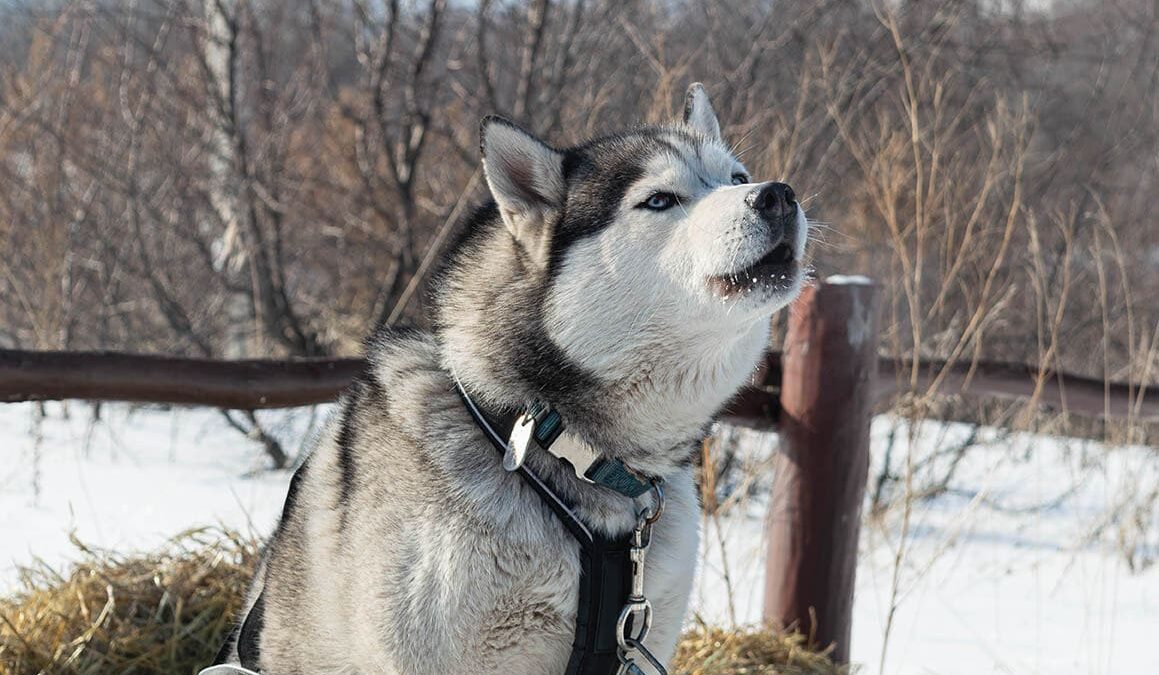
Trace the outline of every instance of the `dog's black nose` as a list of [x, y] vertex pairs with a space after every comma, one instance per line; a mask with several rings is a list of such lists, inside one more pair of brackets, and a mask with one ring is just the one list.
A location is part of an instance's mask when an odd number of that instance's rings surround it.
[[774, 182], [766, 184], [749, 196], [749, 203], [755, 210], [766, 218], [778, 220], [795, 216], [797, 205], [794, 192], [788, 184]]

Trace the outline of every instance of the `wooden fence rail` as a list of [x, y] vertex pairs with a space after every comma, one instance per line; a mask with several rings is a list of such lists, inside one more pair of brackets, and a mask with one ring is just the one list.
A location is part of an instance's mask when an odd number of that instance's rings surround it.
[[[0, 349], [0, 402], [76, 399], [191, 405], [247, 410], [303, 406], [333, 401], [365, 365], [361, 358], [338, 358], [290, 360], [218, 360], [104, 352], [53, 352]], [[1043, 406], [1088, 417], [1130, 418], [1150, 422], [1159, 421], [1159, 392], [1152, 393], [1136, 385], [1056, 372], [1045, 373], [1038, 401]], [[995, 362], [946, 364], [938, 361], [922, 361], [917, 380], [918, 391], [925, 390], [944, 369], [945, 373], [938, 387], [939, 393], [993, 398], [1028, 399], [1034, 394], [1039, 371], [1033, 366]], [[741, 392], [723, 416], [729, 421], [759, 428], [775, 428], [779, 401], [768, 394], [781, 386], [781, 353], [770, 352], [757, 384]], [[880, 357], [872, 388], [876, 403], [909, 390], [909, 361]]]
[[333, 401], [366, 365], [362, 359], [254, 360], [228, 361], [148, 355], [96, 352], [42, 352], [0, 349], [0, 402], [75, 399], [197, 405], [246, 410], [303, 406]]

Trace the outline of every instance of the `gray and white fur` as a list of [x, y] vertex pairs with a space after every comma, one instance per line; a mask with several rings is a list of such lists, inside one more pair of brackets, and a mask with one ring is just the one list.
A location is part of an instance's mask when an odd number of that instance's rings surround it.
[[[551, 402], [568, 426], [558, 443], [586, 445], [666, 484], [667, 505], [647, 557], [645, 590], [655, 609], [655, 622], [645, 644], [665, 662], [671, 657], [687, 607], [697, 555], [698, 505], [690, 457], [714, 416], [751, 374], [766, 345], [770, 315], [794, 299], [802, 284], [807, 222], [787, 185], [749, 182], [748, 171], [729, 150], [703, 86], [691, 86], [680, 124], [640, 127], [561, 150], [494, 116], [482, 122], [482, 155], [492, 200], [471, 215], [436, 284], [434, 333], [385, 331], [370, 340], [368, 369], [344, 394], [317, 447], [299, 470], [251, 591], [247, 625], [224, 649], [226, 662], [238, 663], [239, 640], [263, 674], [563, 673], [570, 654], [577, 604], [578, 544], [519, 475], [508, 472], [455, 393], [452, 372], [485, 410], [514, 410], [533, 398]], [[637, 505], [607, 488], [583, 483], [561, 462], [533, 446], [526, 463], [572, 503], [588, 526], [616, 536], [631, 530]]]

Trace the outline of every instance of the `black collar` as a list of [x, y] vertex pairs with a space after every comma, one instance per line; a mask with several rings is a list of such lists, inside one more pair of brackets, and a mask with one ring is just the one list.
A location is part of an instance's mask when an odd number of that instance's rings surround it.
[[511, 472], [521, 467], [529, 446], [532, 441], [550, 455], [567, 464], [579, 480], [610, 489], [633, 500], [647, 493], [657, 479], [651, 479], [633, 470], [618, 459], [605, 457], [586, 447], [557, 448], [552, 446], [566, 428], [562, 417], [550, 404], [536, 401], [526, 406], [519, 412], [489, 416], [467, 392], [457, 377], [452, 376], [458, 393], [476, 423], [486, 434], [491, 442], [504, 457], [504, 467]]

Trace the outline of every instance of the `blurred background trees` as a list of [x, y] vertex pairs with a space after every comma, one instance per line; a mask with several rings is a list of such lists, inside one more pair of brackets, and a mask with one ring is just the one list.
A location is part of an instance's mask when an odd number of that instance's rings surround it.
[[1017, 361], [1118, 380], [1153, 383], [1159, 321], [1159, 191], [1159, 9], [1149, 0], [1046, 2], [821, 0], [816, 2], [535, 0], [529, 3], [372, 0], [79, 0], [0, 3], [0, 346], [47, 349], [108, 349], [222, 357], [351, 354], [377, 325], [423, 323], [424, 280], [459, 216], [484, 196], [478, 169], [477, 126], [481, 115], [499, 111], [563, 146], [640, 121], [663, 122], [677, 115], [687, 83], [704, 80], [732, 141], [755, 176], [793, 183], [818, 227], [817, 274], [862, 273], [880, 280], [888, 296], [881, 353], [909, 359]]

